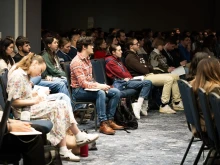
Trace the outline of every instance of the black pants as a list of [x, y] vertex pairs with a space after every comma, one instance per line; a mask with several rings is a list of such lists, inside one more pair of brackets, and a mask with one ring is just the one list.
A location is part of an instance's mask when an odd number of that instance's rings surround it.
[[[0, 154], [2, 153], [6, 154], [7, 153], [12, 153], [21, 154], [23, 158], [23, 164], [26, 165], [45, 165], [44, 150], [42, 138], [40, 135], [35, 135], [19, 136], [15, 136], [9, 133], [4, 136], [1, 148], [0, 149]], [[33, 127], [34, 127], [37, 129], [34, 125]]]

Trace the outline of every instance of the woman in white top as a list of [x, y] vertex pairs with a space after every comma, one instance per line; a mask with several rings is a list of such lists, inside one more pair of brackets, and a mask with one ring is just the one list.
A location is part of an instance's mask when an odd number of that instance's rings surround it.
[[11, 56], [12, 52], [13, 54], [14, 45], [14, 41], [12, 39], [6, 38], [1, 41], [0, 42], [0, 72], [4, 69], [6, 69], [4, 68], [10, 69], [15, 62], [14, 61], [12, 57]]

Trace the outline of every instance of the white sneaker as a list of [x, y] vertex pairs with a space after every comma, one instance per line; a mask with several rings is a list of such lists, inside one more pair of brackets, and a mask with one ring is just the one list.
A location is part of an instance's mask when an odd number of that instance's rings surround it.
[[146, 116], [148, 115], [148, 111], [147, 113], [148, 107], [148, 100], [144, 100], [143, 104], [142, 105], [141, 112], [140, 110], [141, 114], [141, 115]]
[[60, 152], [60, 157], [64, 160], [76, 162], [79, 162], [80, 161], [80, 157], [76, 156], [72, 153], [72, 150], [66, 150], [64, 151], [60, 151], [59, 154]]
[[182, 101], [181, 101], [176, 105], [177, 104], [173, 103], [173, 109], [178, 110], [184, 110], [184, 109]]
[[76, 142], [77, 146], [79, 146], [80, 147], [86, 145], [84, 144], [88, 144], [91, 143], [95, 141], [99, 138], [99, 134], [88, 134], [84, 132], [82, 132], [81, 131], [80, 136], [79, 138], [76, 138]]
[[137, 119], [140, 119], [140, 115], [141, 107], [138, 103], [132, 103], [132, 107], [134, 114]]
[[165, 105], [164, 107], [160, 106], [159, 112], [161, 113], [174, 114], [177, 112], [175, 111], [172, 109], [171, 109], [169, 105]]

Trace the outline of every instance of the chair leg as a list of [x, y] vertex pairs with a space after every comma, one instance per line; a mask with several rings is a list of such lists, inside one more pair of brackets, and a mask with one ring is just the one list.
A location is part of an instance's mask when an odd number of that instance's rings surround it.
[[83, 122], [83, 121], [86, 111], [82, 111], [82, 113], [80, 119], [80, 124], [84, 123]]
[[213, 158], [211, 162], [211, 165], [213, 165], [216, 158], [218, 154], [218, 152], [216, 151]]
[[194, 137], [193, 135], [189, 143], [187, 148], [183, 157], [180, 165], [184, 165], [183, 164], [188, 153], [193, 141], [194, 141]]
[[95, 131], [97, 131], [97, 112], [95, 107], [94, 111], [94, 115], [95, 125]]
[[203, 165], [206, 165], [207, 164], [210, 157], [211, 153], [212, 152], [214, 148], [211, 148], [208, 153], [204, 162]]
[[204, 149], [205, 144], [203, 142], [202, 144], [196, 158], [193, 165], [197, 165], [202, 153], [202, 152]]

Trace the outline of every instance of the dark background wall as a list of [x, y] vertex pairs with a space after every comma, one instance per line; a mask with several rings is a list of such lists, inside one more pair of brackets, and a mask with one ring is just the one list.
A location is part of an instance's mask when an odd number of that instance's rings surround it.
[[115, 0], [108, 1], [98, 0], [73, 1], [71, 0], [42, 0], [42, 27], [58, 31], [63, 30], [67, 30], [73, 27], [86, 29], [88, 26], [88, 17], [94, 17], [94, 27], [102, 27], [104, 31], [108, 31], [110, 27], [122, 28], [126, 30], [139, 30], [145, 28], [151, 28], [154, 30], [170, 30], [174, 28], [179, 28], [182, 30], [186, 29], [191, 30], [202, 30], [209, 28], [217, 30], [220, 29], [220, 24], [218, 21], [220, 17], [220, 13], [217, 9], [218, 4], [220, 4], [217, 0], [186, 0], [182, 1], [170, 0], [167, 1], [163, 0], [152, 1], [144, 0], [121, 1]]

